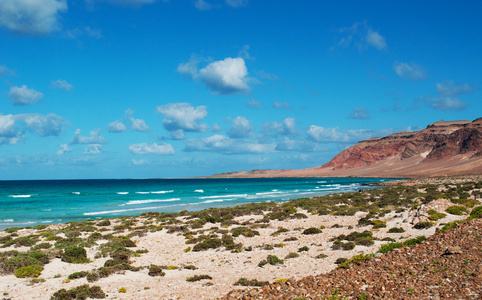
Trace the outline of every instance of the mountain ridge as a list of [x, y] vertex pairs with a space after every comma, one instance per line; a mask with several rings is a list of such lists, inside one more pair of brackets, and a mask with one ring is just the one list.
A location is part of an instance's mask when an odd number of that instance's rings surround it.
[[209, 176], [213, 178], [240, 178], [273, 177], [405, 177], [418, 177], [448, 175], [466, 175], [482, 173], [482, 117], [472, 121], [465, 120], [455, 121], [447, 121], [441, 120], [430, 124], [424, 129], [412, 132], [401, 132], [382, 137], [377, 137], [362, 141], [336, 155], [332, 160], [318, 167], [295, 170], [257, 170], [225, 173]]

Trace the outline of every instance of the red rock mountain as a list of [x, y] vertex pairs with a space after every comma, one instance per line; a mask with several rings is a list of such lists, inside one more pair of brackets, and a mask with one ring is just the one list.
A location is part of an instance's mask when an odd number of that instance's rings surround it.
[[213, 177], [332, 177], [344, 176], [377, 177], [407, 177], [453, 175], [476, 174], [482, 174], [482, 117], [472, 121], [441, 121], [430, 124], [423, 130], [412, 132], [403, 132], [362, 141], [338, 154], [329, 162], [319, 167], [297, 170], [254, 170], [250, 172], [238, 172], [214, 175]]

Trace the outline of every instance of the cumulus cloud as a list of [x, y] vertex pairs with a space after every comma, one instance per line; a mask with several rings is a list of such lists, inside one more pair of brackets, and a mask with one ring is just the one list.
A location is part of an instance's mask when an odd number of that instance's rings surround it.
[[366, 42], [370, 45], [378, 49], [379, 50], [383, 50], [387, 48], [387, 45], [385, 41], [385, 38], [378, 33], [378, 31], [374, 31], [370, 28], [369, 27], [366, 37]]
[[123, 123], [120, 121], [115, 121], [110, 123], [109, 123], [107, 127], [108, 131], [112, 133], [118, 133], [123, 132], [128, 130], [127, 126]]
[[277, 151], [285, 151], [314, 152], [322, 150], [318, 147], [318, 145], [312, 141], [306, 140], [299, 140], [291, 139], [287, 137], [283, 137], [279, 142], [275, 149]]
[[210, 63], [209, 65], [199, 71], [199, 79], [209, 88], [216, 93], [223, 94], [229, 94], [246, 91], [249, 90], [247, 74], [248, 74], [244, 59], [239, 57], [237, 58], [230, 58], [228, 57], [223, 60]]
[[14, 105], [30, 105], [41, 100], [43, 97], [43, 93], [36, 91], [33, 89], [28, 88], [26, 85], [21, 85], [23, 86], [19, 87], [14, 86], [10, 88], [9, 97]]
[[0, 3], [0, 26], [4, 27], [17, 33], [31, 35], [43, 35], [59, 29], [60, 27], [58, 22], [59, 14], [67, 11], [68, 8], [66, 0], [2, 0]]
[[365, 108], [361, 107], [356, 107], [349, 116], [349, 118], [354, 119], [370, 119], [370, 117], [368, 113]]
[[421, 98], [422, 102], [423, 100], [427, 106], [431, 107], [436, 110], [446, 111], [447, 110], [460, 110], [464, 109], [468, 107], [467, 103], [462, 101], [458, 96], [466, 94], [471, 94], [472, 88], [468, 83], [456, 84], [453, 80], [449, 80], [441, 83], [436, 83], [436, 90], [439, 97], [429, 97]]
[[80, 129], [77, 129], [74, 134], [74, 138], [71, 140], [70, 144], [105, 144], [106, 140], [101, 136], [101, 129], [98, 129], [90, 131], [90, 133], [89, 137], [84, 137], [80, 135], [81, 131]]
[[247, 99], [246, 106], [248, 107], [257, 109], [261, 109], [262, 107], [261, 103], [258, 101], [254, 99], [249, 99], [248, 101]]
[[229, 6], [236, 8], [246, 6], [248, 4], [248, 0], [226, 0], [226, 4]]
[[87, 145], [84, 149], [83, 154], [101, 154], [103, 152], [102, 145], [98, 144], [89, 144], [91, 145]]
[[134, 154], [150, 154], [165, 155], [174, 154], [175, 152], [173, 148], [170, 144], [159, 144], [155, 143], [151, 144], [143, 143], [139, 143], [141, 144], [134, 144], [129, 146], [129, 150]]
[[174, 130], [169, 132], [169, 135], [171, 139], [176, 140], [182, 140], [186, 138], [184, 131], [181, 129], [177, 129], [179, 130]]
[[57, 81], [52, 81], [51, 84], [52, 87], [60, 89], [67, 91], [69, 91], [73, 89], [73, 85], [72, 85], [65, 80], [55, 80]]
[[273, 108], [278, 109], [290, 109], [292, 108], [290, 104], [289, 105], [286, 101], [284, 102], [279, 102], [275, 101], [273, 104]]
[[395, 131], [392, 129], [374, 130], [362, 129], [350, 130], [335, 128], [326, 128], [314, 125], [311, 125], [306, 132], [308, 139], [314, 142], [321, 143], [354, 143], [371, 138], [376, 137], [388, 135], [393, 133]]
[[198, 70], [199, 59], [192, 57], [189, 62], [179, 64], [177, 71], [186, 77], [199, 80], [215, 94], [230, 94], [249, 91], [248, 83], [250, 79], [248, 76], [248, 71], [244, 59], [240, 57], [234, 58], [229, 57], [222, 60], [212, 62], [202, 69]]
[[214, 132], [218, 132], [222, 131], [221, 125], [220, 127], [217, 123], [214, 123], [212, 126], [212, 131]]
[[410, 64], [396, 61], [393, 65], [393, 67], [397, 75], [403, 78], [407, 78], [413, 80], [422, 80], [426, 78], [426, 72], [423, 68], [416, 64]]
[[68, 144], [62, 144], [60, 145], [61, 149], [56, 152], [57, 155], [64, 155], [69, 153], [74, 150], [72, 149], [74, 148], [69, 147]]
[[109, 123], [107, 127], [108, 131], [112, 133], [118, 133], [123, 132], [128, 130], [128, 126], [135, 131], [146, 132], [150, 130], [150, 126], [146, 125], [145, 121], [141, 119], [137, 119], [133, 117], [134, 111], [130, 109], [129, 109], [125, 111], [124, 121], [119, 121], [119, 120]]
[[16, 76], [16, 73], [4, 65], [0, 65], [0, 77], [7, 76]]
[[246, 138], [251, 136], [254, 130], [249, 120], [242, 116], [239, 116], [232, 120], [231, 128], [227, 130], [227, 135], [231, 138]]
[[265, 136], [283, 136], [296, 135], [300, 132], [296, 129], [296, 121], [294, 118], [288, 117], [281, 122], [267, 122], [262, 125], [262, 131]]
[[209, 3], [203, 0], [197, 0], [194, 4], [197, 9], [200, 10], [210, 10], [213, 6]]
[[2, 115], [0, 113], [0, 144], [15, 144], [20, 140], [24, 138], [27, 131], [42, 137], [53, 136], [59, 136], [62, 130], [62, 126], [67, 123], [64, 118], [53, 114], [44, 115], [32, 113], [34, 114]]
[[194, 107], [188, 103], [171, 103], [164, 105], [157, 107], [157, 112], [163, 115], [164, 119], [162, 122], [164, 128], [171, 132], [178, 132], [172, 134], [179, 136], [179, 129], [182, 133], [187, 132], [202, 132], [207, 131], [208, 125], [199, 123], [207, 116], [206, 106], [202, 106]]
[[191, 152], [197, 151], [214, 152], [225, 154], [251, 154], [270, 153], [275, 152], [276, 145], [272, 143], [260, 143], [256, 141], [239, 139], [231, 139], [228, 137], [221, 135], [214, 135], [214, 136], [197, 139], [185, 140], [185, 147], [184, 151]]
[[341, 47], [347, 47], [353, 44], [360, 50], [365, 49], [369, 47], [373, 47], [379, 50], [384, 50], [388, 49], [388, 47], [384, 37], [377, 31], [373, 30], [373, 28], [368, 25], [366, 21], [354, 23], [351, 27], [342, 28], [337, 31], [342, 35], [337, 40], [334, 46], [331, 47], [331, 50]]

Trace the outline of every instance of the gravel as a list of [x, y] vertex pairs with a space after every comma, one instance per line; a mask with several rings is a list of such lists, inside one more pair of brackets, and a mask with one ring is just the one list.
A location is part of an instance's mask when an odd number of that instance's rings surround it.
[[328, 273], [315, 276], [306, 277], [300, 280], [291, 280], [254, 289], [232, 291], [220, 299], [299, 299], [439, 299], [482, 299], [482, 219], [476, 219], [461, 224], [456, 228], [447, 232], [433, 235], [424, 242], [418, 245], [401, 248], [385, 254], [377, 254], [373, 257], [356, 264], [349, 265], [346, 269], [336, 269]]

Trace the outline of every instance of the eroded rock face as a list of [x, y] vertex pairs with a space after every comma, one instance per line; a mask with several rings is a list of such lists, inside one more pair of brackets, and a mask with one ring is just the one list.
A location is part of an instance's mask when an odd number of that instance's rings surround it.
[[422, 162], [444, 159], [461, 154], [467, 154], [470, 156], [482, 156], [482, 117], [472, 122], [468, 121], [457, 121], [449, 122], [441, 121], [431, 124], [425, 129], [415, 132], [405, 132], [393, 134], [382, 138], [375, 138], [360, 142], [350, 148], [343, 151], [336, 156], [329, 162], [321, 167], [323, 168], [343, 169], [368, 166], [391, 157], [398, 157], [402, 160], [410, 158], [414, 156], [420, 156], [424, 158]]

